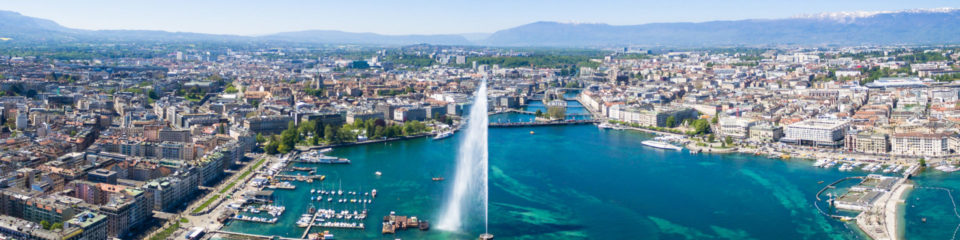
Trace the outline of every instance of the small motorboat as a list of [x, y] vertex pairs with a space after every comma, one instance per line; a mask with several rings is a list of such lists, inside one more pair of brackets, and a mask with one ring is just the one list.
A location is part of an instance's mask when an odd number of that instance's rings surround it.
[[442, 181], [445, 179], [442, 177], [433, 177], [432, 180], [435, 181]]

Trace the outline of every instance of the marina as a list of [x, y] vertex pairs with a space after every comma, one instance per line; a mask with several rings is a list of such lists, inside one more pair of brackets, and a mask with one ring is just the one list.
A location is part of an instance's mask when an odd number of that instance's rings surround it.
[[[656, 150], [648, 147], [638, 147], [642, 141], [653, 139], [651, 134], [629, 131], [597, 131], [595, 126], [538, 127], [534, 136], [529, 129], [517, 128], [490, 129], [491, 182], [504, 187], [491, 188], [491, 222], [499, 223], [494, 231], [498, 236], [535, 239], [577, 238], [581, 236], [628, 239], [637, 234], [670, 238], [677, 237], [657, 228], [643, 229], [626, 226], [617, 220], [643, 213], [638, 221], [653, 226], [664, 221], [712, 234], [709, 228], [695, 227], [701, 221], [726, 222], [721, 227], [745, 232], [755, 239], [823, 239], [838, 234], [853, 236], [841, 221], [820, 218], [816, 211], [810, 211], [814, 204], [813, 198], [806, 202], [804, 196], [812, 196], [824, 186], [816, 181], [839, 179], [861, 171], [839, 172], [836, 167], [825, 169], [812, 166], [813, 161], [768, 161], [766, 157], [743, 154], [689, 154], [685, 152]], [[464, 226], [469, 236], [437, 230], [439, 210], [453, 181], [452, 160], [442, 156], [453, 156], [461, 135], [455, 134], [441, 142], [424, 138], [388, 143], [338, 148], [325, 154], [357, 160], [353, 165], [318, 165], [306, 163], [289, 163], [279, 167], [282, 174], [292, 174], [282, 170], [285, 166], [318, 168], [317, 174], [327, 175], [327, 180], [320, 182], [291, 181], [297, 189], [276, 192], [273, 198], [284, 201], [289, 213], [281, 216], [276, 224], [235, 221], [228, 224], [223, 230], [293, 238], [300, 238], [327, 230], [341, 239], [372, 239], [384, 237], [410, 239], [474, 239], [484, 230], [482, 225], [468, 224]], [[364, 225], [364, 229], [311, 227], [308, 231], [296, 224], [311, 207], [361, 213], [366, 208], [368, 217], [362, 221], [350, 220]], [[676, 198], [683, 198], [684, 194], [662, 191], [662, 187], [683, 188], [695, 193], [712, 195], [711, 199], [690, 199], [690, 204], [710, 206], [709, 211], [763, 215], [764, 219], [739, 219], [723, 214], [705, 216], [690, 210], [672, 208]], [[391, 211], [430, 220], [431, 231], [399, 231], [383, 236], [383, 216], [388, 216]], [[802, 232], [787, 224], [757, 227], [768, 221], [793, 221], [801, 218], [797, 224], [827, 226], [831, 228]], [[692, 187], [695, 182], [723, 182], [740, 186], [740, 191], [717, 188]], [[768, 197], [781, 196], [790, 201], [788, 205], [756, 198], [743, 198], [746, 193]], [[574, 230], [560, 230], [570, 226], [553, 226], [539, 219], [554, 219], [584, 227]], [[626, 203], [616, 207], [585, 200], [590, 198]], [[341, 199], [373, 199], [374, 203], [340, 203]], [[638, 183], [651, 181], [662, 182], [664, 186], [656, 187]], [[637, 191], [625, 192], [616, 186], [633, 186]], [[527, 213], [534, 218], [522, 219], [510, 217]], [[559, 193], [546, 186], [559, 186], [564, 182]], [[600, 176], [605, 178], [581, 178], [584, 174]], [[538, 169], [537, 174], [523, 174], [530, 169]], [[744, 203], [753, 206], [748, 209], [740, 208]], [[591, 139], [595, 141], [577, 141], [573, 139]], [[574, 183], [563, 179], [580, 179]], [[331, 195], [342, 190], [344, 195]], [[676, 178], [677, 174], [692, 178]], [[530, 229], [545, 229], [532, 233]], [[433, 181], [441, 176], [446, 180]], [[371, 198], [361, 197], [368, 192]], [[660, 209], [674, 209], [669, 213]], [[346, 222], [336, 218], [332, 222]]]

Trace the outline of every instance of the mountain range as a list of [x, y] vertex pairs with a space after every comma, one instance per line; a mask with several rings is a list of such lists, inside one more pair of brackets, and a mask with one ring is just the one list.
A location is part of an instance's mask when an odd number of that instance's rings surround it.
[[842, 12], [805, 15], [779, 19], [760, 19], [690, 23], [654, 23], [634, 25], [582, 24], [575, 23], [537, 22], [490, 33], [431, 35], [389, 35], [323, 30], [313, 30], [277, 33], [263, 36], [249, 36], [139, 30], [84, 30], [64, 27], [53, 21], [31, 17], [8, 11], [0, 11], [0, 37], [8, 42], [74, 42], [97, 41], [198, 41], [243, 42], [272, 41], [306, 43], [376, 45], [399, 45], [422, 44], [534, 47], [606, 47], [633, 46], [692, 47], [796, 45], [800, 46], [888, 44], [945, 44], [960, 43], [960, 9], [925, 9], [919, 10], [876, 12]]

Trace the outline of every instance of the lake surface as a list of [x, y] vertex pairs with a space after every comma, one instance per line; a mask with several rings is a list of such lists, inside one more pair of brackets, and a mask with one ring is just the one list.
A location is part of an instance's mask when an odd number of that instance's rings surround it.
[[[816, 192], [825, 184], [844, 177], [866, 173], [816, 168], [807, 160], [778, 160], [743, 154], [717, 155], [661, 150], [642, 146], [640, 142], [654, 136], [632, 131], [603, 130], [591, 125], [570, 126], [490, 129], [490, 231], [501, 239], [865, 239], [854, 226], [820, 215], [814, 205]], [[338, 148], [329, 154], [352, 159], [351, 165], [297, 165], [316, 166], [328, 178], [323, 182], [297, 183], [297, 190], [277, 190], [276, 197], [288, 209], [277, 224], [231, 222], [225, 230], [271, 235], [298, 237], [304, 232], [294, 224], [311, 204], [322, 208], [325, 202], [309, 202], [310, 188], [342, 189], [346, 191], [367, 191], [375, 187], [379, 194], [373, 203], [366, 206], [370, 213], [365, 230], [329, 229], [340, 239], [374, 238], [379, 239], [475, 239], [484, 229], [479, 218], [468, 222], [466, 228], [457, 232], [406, 230], [393, 235], [381, 235], [380, 220], [391, 211], [436, 223], [452, 180], [456, 152], [462, 133], [453, 137], [441, 140], [420, 139]], [[957, 221], [941, 211], [942, 203], [950, 204], [948, 197], [942, 197], [939, 201], [923, 201], [906, 211], [908, 237], [918, 233], [918, 239], [948, 239]], [[937, 185], [960, 186], [960, 181], [950, 175], [923, 175], [916, 181], [921, 185]], [[939, 192], [917, 189], [911, 197], [932, 198]], [[364, 209], [362, 205], [337, 205], [346, 210]], [[927, 224], [911, 219], [929, 215]], [[432, 177], [446, 177], [446, 181], [431, 181]]]

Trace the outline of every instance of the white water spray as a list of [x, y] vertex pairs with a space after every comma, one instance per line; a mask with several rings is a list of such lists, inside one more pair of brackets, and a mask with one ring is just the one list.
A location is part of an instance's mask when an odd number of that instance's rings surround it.
[[488, 131], [488, 108], [486, 88], [486, 80], [483, 80], [477, 92], [470, 110], [464, 138], [459, 148], [453, 188], [447, 200], [445, 208], [436, 228], [451, 231], [456, 231], [461, 229], [466, 216], [473, 215], [471, 211], [482, 210], [485, 232], [487, 232], [488, 210], [488, 145], [487, 141]]

